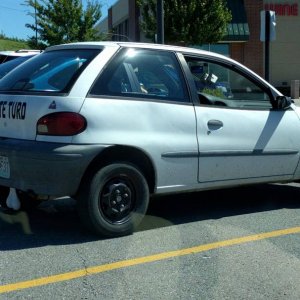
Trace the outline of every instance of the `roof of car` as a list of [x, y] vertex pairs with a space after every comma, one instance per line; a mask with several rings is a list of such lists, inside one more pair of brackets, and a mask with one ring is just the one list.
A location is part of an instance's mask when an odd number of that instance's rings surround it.
[[13, 50], [9, 51], [0, 51], [0, 55], [13, 56], [25, 56], [33, 54], [36, 54], [41, 52], [42, 51], [38, 50], [22, 49], [14, 51]]
[[51, 50], [65, 48], [82, 48], [86, 47], [97, 48], [103, 48], [104, 46], [108, 47], [110, 46], [112, 47], [117, 46], [134, 47], [138, 47], [145, 48], [146, 47], [158, 49], [166, 49], [164, 50], [176, 48], [190, 49], [192, 48], [189, 48], [178, 46], [162, 44], [145, 43], [135, 42], [129, 42], [107, 41], [102, 41], [96, 42], [90, 41], [92, 42], [80, 42], [64, 44], [52, 46], [49, 47], [45, 50]]
[[46, 51], [60, 50], [65, 49], [85, 49], [83, 48], [101, 49], [104, 47], [124, 47], [139, 48], [150, 49], [175, 51], [179, 52], [188, 53], [202, 54], [203, 55], [217, 57], [231, 61], [231, 59], [220, 54], [199, 49], [199, 48], [186, 47], [174, 45], [158, 44], [149, 43], [131, 42], [106, 41], [100, 41], [98, 42], [80, 42], [51, 46], [46, 49]]
[[[175, 45], [157, 44], [150, 43], [130, 42], [108, 41], [100, 41], [98, 42], [92, 41], [90, 42], [80, 42], [65, 44], [57, 45], [48, 47], [45, 51], [61, 50], [66, 49], [101, 49], [104, 47], [123, 47], [151, 49], [162, 50], [176, 51], [177, 52], [192, 54], [204, 55], [208, 58], [219, 58], [220, 60], [227, 61], [227, 63], [231, 63], [235, 65], [239, 65], [243, 67], [256, 76], [258, 76], [253, 71], [245, 66], [234, 60], [226, 56], [213, 52], [207, 51], [197, 48], [179, 46]], [[269, 83], [262, 78], [260, 79], [263, 81], [273, 89]]]
[[[211, 54], [213, 53], [207, 51], [195, 48], [179, 46], [174, 45], [158, 44], [149, 43], [131, 42], [124, 42], [103, 41], [99, 42], [81, 42], [65, 44], [58, 45], [47, 47], [46, 51], [58, 50], [63, 49], [89, 48], [93, 48], [114, 47], [124, 47], [145, 48], [161, 50], [170, 50], [183, 52], [187, 52], [191, 53], [191, 52], [207, 54]], [[215, 56], [225, 57], [224, 56], [214, 53], [213, 54]]]

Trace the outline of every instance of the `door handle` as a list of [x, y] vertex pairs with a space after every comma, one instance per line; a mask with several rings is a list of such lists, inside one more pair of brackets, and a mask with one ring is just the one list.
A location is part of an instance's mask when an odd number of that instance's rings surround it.
[[223, 127], [223, 122], [219, 120], [217, 120], [211, 119], [213, 120], [209, 120], [207, 124], [209, 130], [217, 130]]

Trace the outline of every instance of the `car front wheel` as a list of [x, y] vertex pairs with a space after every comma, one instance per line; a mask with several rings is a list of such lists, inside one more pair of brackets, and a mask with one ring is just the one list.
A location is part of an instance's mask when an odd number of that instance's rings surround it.
[[142, 173], [136, 167], [126, 163], [109, 164], [96, 172], [96, 173], [83, 183], [77, 198], [79, 215], [85, 225], [91, 230], [103, 236], [110, 237], [126, 235], [132, 233], [134, 229], [138, 226], [147, 211], [149, 200], [149, 191], [147, 182]]

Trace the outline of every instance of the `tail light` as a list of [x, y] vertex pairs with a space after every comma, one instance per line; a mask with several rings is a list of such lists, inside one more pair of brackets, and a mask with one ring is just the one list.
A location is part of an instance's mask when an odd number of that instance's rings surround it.
[[86, 129], [87, 123], [85, 118], [81, 115], [77, 113], [71, 112], [58, 112], [56, 113], [52, 113], [44, 116], [38, 120], [37, 125], [37, 134], [40, 135], [63, 136], [69, 136], [78, 134], [82, 132]]

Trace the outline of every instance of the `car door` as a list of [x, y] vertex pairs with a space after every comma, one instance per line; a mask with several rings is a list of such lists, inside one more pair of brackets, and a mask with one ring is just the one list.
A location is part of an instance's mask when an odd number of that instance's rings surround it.
[[156, 192], [160, 193], [188, 189], [193, 185], [197, 185], [198, 142], [197, 144], [195, 109], [189, 96], [185, 80], [176, 56], [174, 52], [139, 48], [123, 47], [109, 63], [93, 85], [81, 109], [81, 114], [87, 117], [89, 126], [83, 134], [73, 138], [75, 143], [80, 139], [80, 143], [102, 143], [108, 145], [119, 145], [128, 149], [134, 149], [133, 153], [142, 152], [152, 160], [156, 175]]
[[300, 138], [299, 140], [300, 125], [299, 120], [293, 108], [282, 110], [273, 109], [271, 102], [273, 98], [270, 88], [251, 73], [239, 66], [230, 65], [220, 60], [205, 59], [198, 57], [192, 57], [186, 56], [185, 58], [194, 81], [199, 102], [196, 106], [197, 132], [199, 147], [199, 166], [198, 181], [202, 183], [213, 183], [222, 181], [257, 182], [291, 178], [295, 170], [299, 160]]

